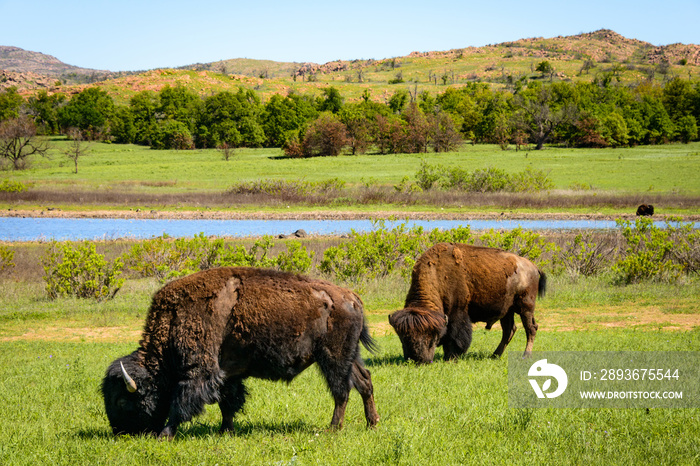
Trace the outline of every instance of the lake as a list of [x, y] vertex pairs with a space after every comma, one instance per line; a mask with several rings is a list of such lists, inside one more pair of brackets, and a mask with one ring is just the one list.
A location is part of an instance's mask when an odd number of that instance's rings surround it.
[[[309, 235], [341, 235], [356, 231], [371, 231], [373, 227], [372, 221], [368, 220], [203, 220], [129, 219], [77, 218], [38, 218], [0, 217], [0, 241], [68, 240], [82, 240], [132, 238], [140, 239], [149, 238], [166, 234], [172, 237], [191, 237], [202, 232], [208, 236], [255, 237], [270, 235], [290, 234], [299, 229], [304, 229]], [[409, 220], [407, 226], [419, 225], [427, 229], [448, 229], [468, 225], [474, 230], [502, 229], [509, 230], [519, 227], [532, 230], [542, 230], [561, 229], [566, 230], [589, 229], [610, 229], [616, 227], [615, 221], [609, 220]], [[391, 228], [405, 221], [387, 222], [386, 227]]]

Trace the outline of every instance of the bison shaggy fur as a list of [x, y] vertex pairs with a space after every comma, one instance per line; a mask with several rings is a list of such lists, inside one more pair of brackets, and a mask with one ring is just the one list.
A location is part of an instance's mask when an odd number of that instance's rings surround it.
[[248, 377], [289, 381], [315, 362], [320, 368], [335, 402], [331, 426], [341, 428], [351, 387], [355, 387], [362, 396], [367, 424], [373, 427], [379, 419], [374, 402], [371, 378], [360, 357], [359, 341], [370, 350], [374, 345], [364, 321], [362, 301], [355, 293], [327, 282], [292, 274], [260, 269], [226, 267], [199, 272], [167, 284], [153, 296], [139, 348], [132, 353], [116, 360], [110, 365], [102, 384], [106, 412], [114, 434], [150, 433], [172, 439], [180, 424], [201, 413], [206, 404], [218, 403], [222, 413], [221, 432], [233, 430], [233, 417], [244, 405], [246, 394], [244, 380]]
[[417, 261], [413, 269], [411, 285], [406, 298], [404, 309], [395, 312], [389, 316], [389, 322], [396, 331], [401, 341], [405, 358], [420, 363], [428, 363], [433, 360], [436, 347], [443, 346], [445, 361], [454, 358], [466, 352], [472, 342], [472, 322], [485, 322], [489, 330], [496, 321], [500, 321], [503, 333], [501, 341], [493, 356], [501, 356], [515, 332], [514, 314], [519, 314], [527, 335], [526, 356], [531, 352], [538, 327], [534, 315], [536, 296], [543, 295], [546, 287], [546, 277], [530, 260], [502, 250], [455, 243], [440, 243], [427, 250]]

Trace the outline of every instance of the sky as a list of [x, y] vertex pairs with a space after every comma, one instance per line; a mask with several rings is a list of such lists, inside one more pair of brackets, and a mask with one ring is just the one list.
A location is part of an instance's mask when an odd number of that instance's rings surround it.
[[0, 0], [0, 44], [51, 55], [69, 65], [109, 71], [134, 71], [181, 66], [237, 58], [248, 58], [290, 62], [324, 63], [335, 60], [380, 59], [407, 55], [414, 51], [439, 51], [507, 42], [525, 38], [567, 36], [609, 28], [625, 37], [660, 45], [676, 43], [700, 44], [700, 0], [631, 1], [609, 0], [564, 1], [558, 0], [485, 0], [473, 1], [423, 0], [383, 1], [347, 0], [343, 1], [213, 0], [42, 0]]

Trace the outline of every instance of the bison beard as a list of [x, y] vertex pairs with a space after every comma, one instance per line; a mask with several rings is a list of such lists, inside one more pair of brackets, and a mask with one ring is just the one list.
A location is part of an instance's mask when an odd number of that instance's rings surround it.
[[330, 426], [341, 428], [350, 390], [354, 386], [362, 396], [368, 426], [374, 426], [379, 419], [374, 402], [371, 377], [360, 356], [359, 342], [371, 351], [375, 347], [364, 322], [362, 301], [353, 292], [326, 282], [292, 274], [249, 268], [219, 268], [196, 273], [165, 285], [153, 298], [140, 345], [136, 351], [113, 362], [108, 369], [102, 384], [106, 413], [115, 434], [153, 433], [166, 438], [174, 437], [180, 423], [188, 421], [202, 412], [206, 404], [218, 403], [222, 413], [221, 432], [233, 430], [233, 416], [243, 408], [246, 396], [244, 381], [247, 377], [289, 381], [316, 361], [336, 403]]
[[531, 352], [537, 329], [534, 314], [536, 296], [545, 294], [546, 276], [529, 260], [499, 249], [478, 247], [462, 244], [441, 243], [432, 247], [417, 260], [412, 273], [412, 280], [404, 308], [390, 315], [388, 320], [400, 338], [405, 358], [421, 363], [428, 363], [433, 360], [436, 347], [443, 346], [445, 359], [449, 360], [466, 352], [472, 342], [472, 322], [486, 322], [486, 328], [490, 329], [495, 322], [500, 320], [503, 333], [502, 339], [493, 356], [501, 356], [515, 332], [514, 314], [520, 314], [527, 336], [525, 356]]

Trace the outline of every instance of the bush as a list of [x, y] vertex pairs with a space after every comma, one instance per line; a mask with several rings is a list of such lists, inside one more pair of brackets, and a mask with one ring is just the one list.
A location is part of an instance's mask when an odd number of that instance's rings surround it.
[[0, 192], [23, 192], [27, 190], [27, 186], [19, 181], [13, 181], [9, 179], [4, 179], [0, 184]]
[[430, 165], [422, 159], [420, 167], [415, 176], [418, 187], [424, 191], [430, 190], [440, 179], [445, 170], [444, 167], [437, 165]]
[[0, 246], [0, 273], [8, 269], [15, 267], [14, 258], [14, 251], [5, 246]]
[[358, 282], [367, 279], [373, 279], [383, 277], [395, 270], [407, 266], [411, 267], [416, 256], [421, 252], [426, 249], [426, 245], [422, 227], [414, 227], [409, 230], [404, 222], [391, 230], [387, 229], [383, 220], [373, 222], [374, 229], [370, 232], [360, 233], [353, 230], [350, 235], [350, 240], [338, 246], [327, 248], [319, 266], [320, 272], [333, 276], [342, 281]]
[[223, 239], [209, 240], [203, 232], [190, 239], [185, 238], [171, 239], [165, 235], [135, 244], [123, 257], [123, 262], [133, 271], [144, 277], [156, 277], [160, 282], [186, 275], [201, 270], [212, 268], [224, 246]]
[[85, 242], [74, 248], [71, 243], [64, 243], [60, 244], [54, 241], [41, 261], [45, 272], [46, 291], [50, 299], [55, 299], [62, 296], [71, 296], [79, 298], [91, 298], [99, 301], [113, 298], [124, 283], [124, 278], [117, 278], [122, 274], [123, 262], [118, 258], [110, 264], [102, 255], [97, 253], [95, 243]]
[[436, 185], [446, 190], [454, 190], [483, 193], [490, 192], [538, 192], [544, 190], [552, 189], [554, 185], [545, 172], [528, 167], [524, 171], [511, 175], [501, 169], [490, 167], [475, 170], [471, 172], [458, 167], [447, 168], [439, 165], [432, 165], [422, 162], [420, 167], [415, 176], [418, 186], [427, 191]]
[[309, 251], [298, 241], [292, 241], [287, 243], [287, 251], [279, 254], [276, 259], [277, 266], [280, 270], [295, 273], [307, 273], [310, 271], [315, 253], [313, 251]]
[[252, 246], [247, 250], [244, 246], [240, 245], [234, 248], [225, 248], [220, 251], [220, 256], [215, 261], [217, 266], [244, 266], [266, 268], [272, 267], [276, 265], [276, 261], [268, 257], [268, 253], [274, 245], [273, 238], [269, 235], [265, 235], [260, 239], [256, 240]]
[[444, 230], [435, 229], [425, 234], [423, 227], [415, 226], [409, 229], [406, 223], [399, 224], [389, 231], [383, 220], [373, 222], [373, 231], [364, 233], [352, 232], [349, 241], [340, 245], [326, 249], [323, 259], [319, 265], [320, 271], [342, 281], [359, 282], [387, 276], [396, 270], [405, 276], [409, 276], [417, 258], [430, 247], [439, 242], [455, 242], [472, 243], [473, 238], [470, 228], [466, 227]]
[[557, 260], [568, 274], [574, 277], [581, 275], [586, 276], [593, 276], [598, 274], [603, 270], [610, 265], [614, 252], [614, 248], [599, 242], [594, 242], [590, 233], [583, 234], [579, 232], [573, 241], [568, 241], [558, 256]]
[[667, 219], [665, 228], [657, 227], [650, 218], [640, 217], [635, 220], [634, 225], [630, 220], [621, 219], [615, 220], [626, 243], [625, 255], [613, 266], [614, 282], [618, 284], [627, 284], [636, 283], [644, 280], [667, 281], [675, 281], [680, 277], [681, 273], [690, 268], [690, 264], [679, 261], [679, 254], [676, 250], [690, 250], [691, 244], [697, 246], [698, 242], [697, 233], [693, 233], [692, 224], [681, 226], [677, 220], [675, 226]]
[[546, 263], [543, 259], [543, 254], [555, 250], [555, 245], [545, 240], [543, 236], [538, 233], [518, 227], [510, 231], [496, 231], [492, 229], [480, 236], [479, 240], [484, 246], [498, 248], [506, 250], [528, 259], [540, 266]]

